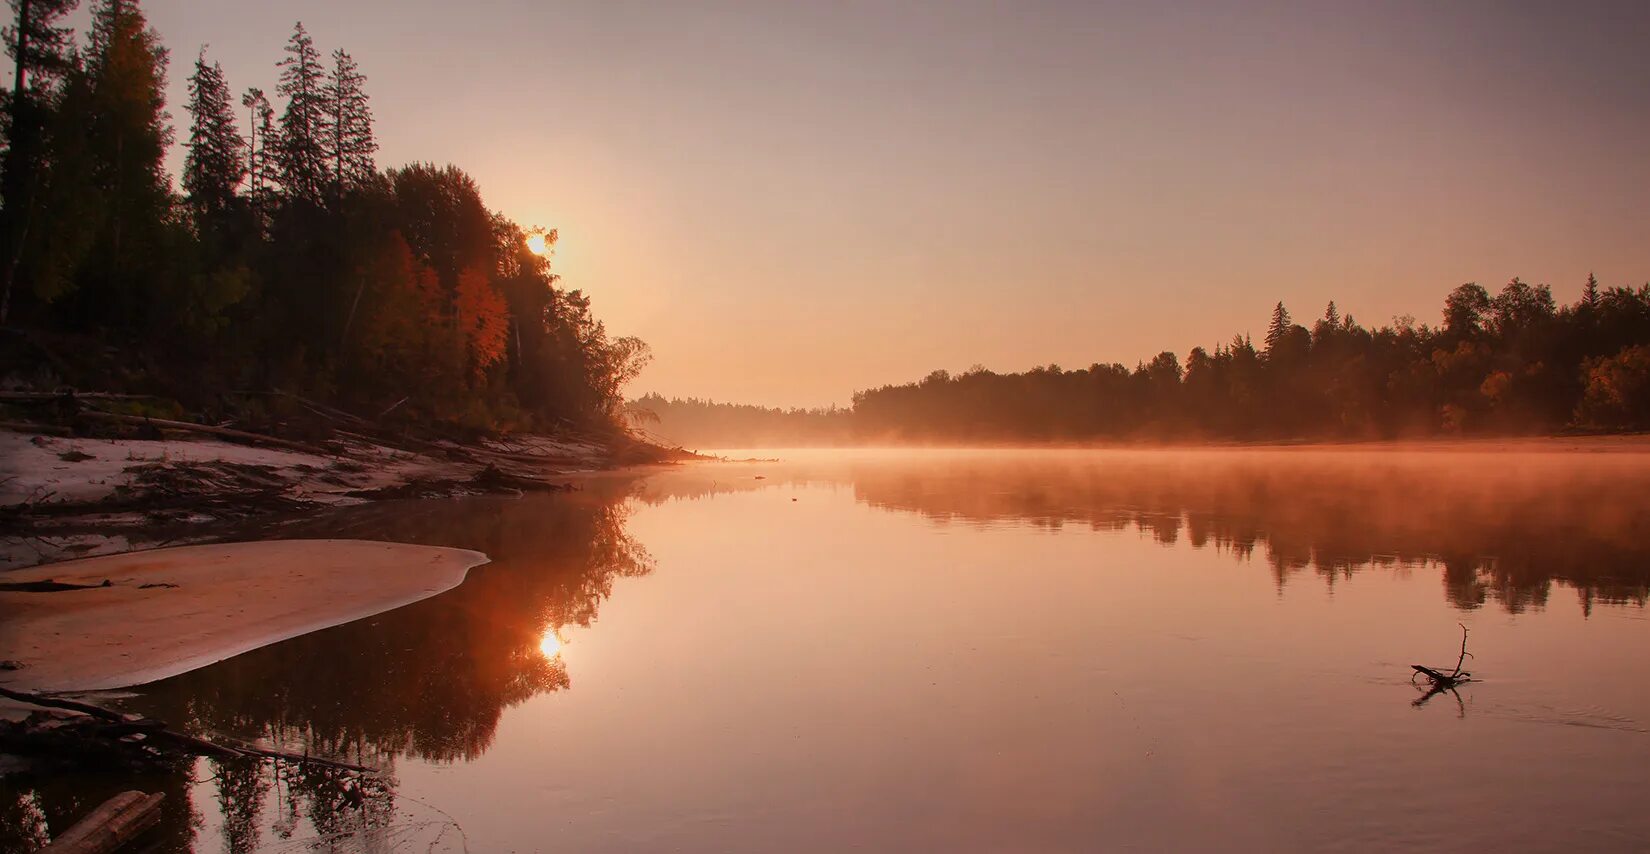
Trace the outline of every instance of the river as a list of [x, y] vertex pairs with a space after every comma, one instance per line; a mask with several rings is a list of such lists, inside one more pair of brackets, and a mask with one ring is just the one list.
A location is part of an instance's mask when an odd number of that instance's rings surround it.
[[[0, 783], [0, 849], [16, 848], [126, 787], [168, 793], [161, 851], [667, 851], [1642, 850], [1650, 846], [1650, 620], [1650, 453], [1549, 452], [1517, 446], [1492, 450], [922, 451], [732, 452], [747, 460], [593, 476], [574, 492], [522, 498], [382, 503], [259, 527], [240, 536], [343, 536], [477, 548], [494, 558], [453, 591], [399, 610], [264, 648], [136, 691], [123, 702], [172, 722], [382, 766], [387, 774], [363, 787], [332, 770], [199, 761], [160, 773]], [[1466, 627], [1470, 684], [1429, 697], [1412, 683], [1410, 663], [1454, 667]]]

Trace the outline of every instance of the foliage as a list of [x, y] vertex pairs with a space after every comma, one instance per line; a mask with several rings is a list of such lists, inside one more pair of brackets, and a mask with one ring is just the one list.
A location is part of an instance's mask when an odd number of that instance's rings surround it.
[[528, 231], [487, 208], [474, 181], [458, 167], [419, 164], [380, 173], [364, 74], [347, 51], [333, 51], [330, 68], [302, 24], [296, 25], [278, 69], [280, 109], [257, 87], [244, 90], [245, 137], [239, 128], [229, 81], [202, 49], [189, 77], [188, 128], [180, 197], [162, 167], [173, 134], [163, 98], [168, 54], [135, 0], [97, 0], [84, 50], [57, 22], [73, 2], [36, 0], [28, 5], [27, 90], [6, 100], [10, 144], [0, 162], [0, 279], [22, 325], [40, 334], [94, 336], [124, 355], [153, 390], [216, 411], [226, 391], [276, 387], [368, 414], [390, 411], [403, 420], [473, 429], [570, 428], [604, 433], [623, 429], [621, 388], [645, 362], [645, 346], [633, 339], [610, 339], [581, 293], [561, 291], [546, 259], [527, 250]]
[[1574, 426], [1616, 429], [1643, 425], [1650, 384], [1644, 383], [1642, 345], [1650, 343], [1650, 288], [1586, 288], [1579, 303], [1558, 308], [1548, 288], [1513, 279], [1493, 298], [1475, 283], [1457, 288], [1446, 300], [1441, 330], [1404, 322], [1367, 330], [1331, 305], [1311, 331], [1293, 323], [1281, 302], [1274, 308], [1264, 354], [1256, 354], [1243, 337], [1211, 352], [1194, 347], [1181, 374], [1171, 352], [1129, 371], [1120, 365], [1094, 365], [1085, 370], [1063, 371], [1055, 366], [1004, 376], [979, 369], [955, 378], [935, 374], [922, 382], [871, 389], [856, 395], [851, 427], [860, 437], [996, 441], [1155, 437], [1249, 439], [1397, 437], [1443, 433], [1544, 433]]
[[1386, 326], [1366, 329], [1331, 303], [1310, 330], [1294, 322], [1281, 302], [1273, 308], [1263, 352], [1242, 335], [1212, 348], [1193, 347], [1182, 365], [1174, 352], [1164, 352], [1132, 369], [1113, 363], [1066, 371], [1056, 364], [1007, 375], [976, 367], [957, 376], [938, 370], [919, 380], [855, 393], [852, 410], [773, 410], [649, 395], [632, 405], [658, 418], [655, 432], [694, 447], [899, 441], [971, 443], [1203, 440], [1361, 439], [1441, 435], [1548, 433], [1565, 429], [1618, 430], [1650, 428], [1650, 286], [1601, 288], [1591, 276], [1577, 303], [1558, 307], [1548, 287], [1513, 279], [1494, 296], [1474, 283], [1456, 288], [1445, 300], [1442, 328], [1434, 329], [1403, 317]]
[[1578, 414], [1578, 420], [1589, 425], [1609, 429], [1650, 429], [1650, 344], [1626, 348], [1614, 356], [1589, 359], [1585, 365], [1587, 381], [1583, 399]]
[[236, 189], [245, 177], [247, 166], [242, 156], [247, 144], [236, 127], [230, 91], [220, 66], [216, 63], [208, 64], [203, 50], [196, 61], [194, 73], [189, 78], [189, 103], [187, 108], [192, 118], [182, 185], [191, 207], [203, 218], [219, 215], [236, 205]]

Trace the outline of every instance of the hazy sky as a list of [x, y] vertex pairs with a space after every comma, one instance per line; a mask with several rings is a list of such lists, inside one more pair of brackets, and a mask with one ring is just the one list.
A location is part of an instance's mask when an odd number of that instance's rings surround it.
[[144, 0], [173, 54], [172, 111], [181, 126], [184, 79], [202, 42], [236, 87], [274, 87], [276, 63], [295, 20], [302, 20], [322, 49], [347, 48], [366, 72], [385, 166], [420, 160], [457, 163], [476, 177], [488, 202], [523, 223], [561, 229], [557, 266], [567, 286], [587, 290], [612, 332], [647, 339], [657, 360], [631, 390], [789, 406], [847, 403], [853, 390], [979, 363], [998, 370], [1136, 360], [1261, 331], [1277, 299], [1307, 321], [1331, 299], [1366, 324], [1408, 313], [1435, 323], [1445, 292], [1465, 280], [1497, 287], [1511, 276], [1551, 283], [1560, 299], [1573, 299], [1589, 269], [1610, 285], [1650, 281], [1650, 3], [1060, 3], [596, 2], [381, 0]]

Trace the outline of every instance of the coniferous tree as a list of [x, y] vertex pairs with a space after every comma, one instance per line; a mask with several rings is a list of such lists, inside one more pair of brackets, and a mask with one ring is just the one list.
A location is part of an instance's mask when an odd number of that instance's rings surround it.
[[277, 184], [278, 178], [272, 145], [277, 143], [277, 133], [274, 121], [274, 110], [262, 89], [253, 86], [242, 95], [241, 105], [248, 109], [247, 163], [246, 167], [248, 195], [254, 212], [261, 218], [268, 210], [268, 198]]
[[144, 290], [157, 277], [156, 265], [165, 262], [163, 231], [170, 217], [171, 191], [162, 161], [172, 138], [164, 92], [168, 52], [134, 0], [102, 0], [92, 9], [92, 24], [86, 60], [89, 89], [89, 137], [96, 187], [104, 201], [105, 221], [99, 243], [108, 248], [93, 257], [100, 268], [90, 272], [87, 282], [95, 287], [88, 304], [98, 306], [110, 321], [128, 323], [154, 307]]
[[370, 178], [376, 171], [373, 156], [377, 149], [372, 130], [372, 115], [363, 86], [366, 79], [351, 56], [340, 48], [333, 53], [334, 64], [328, 75], [325, 88], [325, 101], [328, 113], [325, 153], [329, 163], [335, 197], [341, 197], [344, 192]]
[[1291, 317], [1283, 303], [1279, 300], [1274, 309], [1265, 338], [1266, 352], [1272, 355], [1288, 335], [1293, 325]]
[[[210, 220], [223, 217], [236, 202], [235, 191], [246, 174], [247, 166], [242, 154], [247, 145], [236, 128], [230, 91], [219, 64], [207, 64], [203, 47], [189, 81], [189, 103], [187, 107], [192, 119], [182, 185], [197, 220]], [[198, 221], [197, 226], [204, 229], [208, 223]]]
[[10, 0], [14, 22], [3, 31], [8, 54], [14, 61], [13, 88], [6, 92], [6, 149], [0, 160], [0, 325], [8, 320], [14, 284], [41, 205], [40, 198], [50, 167], [46, 136], [64, 77], [74, 66], [73, 32], [59, 22], [78, 5], [78, 0]]
[[323, 205], [328, 184], [328, 170], [325, 141], [329, 133], [324, 74], [320, 55], [300, 21], [286, 47], [287, 57], [278, 64], [281, 74], [277, 92], [288, 101], [280, 120], [280, 136], [277, 156], [280, 187], [287, 199]]

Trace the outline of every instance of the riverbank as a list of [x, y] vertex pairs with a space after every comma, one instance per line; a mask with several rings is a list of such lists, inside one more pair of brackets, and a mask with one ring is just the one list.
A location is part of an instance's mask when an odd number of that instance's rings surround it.
[[48, 562], [126, 550], [137, 545], [199, 540], [197, 532], [224, 521], [395, 498], [427, 498], [571, 489], [569, 475], [678, 458], [679, 453], [635, 441], [603, 443], [590, 438], [526, 436], [466, 442], [395, 439], [337, 432], [323, 442], [308, 444], [252, 434], [227, 439], [161, 429], [148, 438], [116, 433], [97, 436], [65, 436], [42, 431], [0, 429], [0, 572]]

